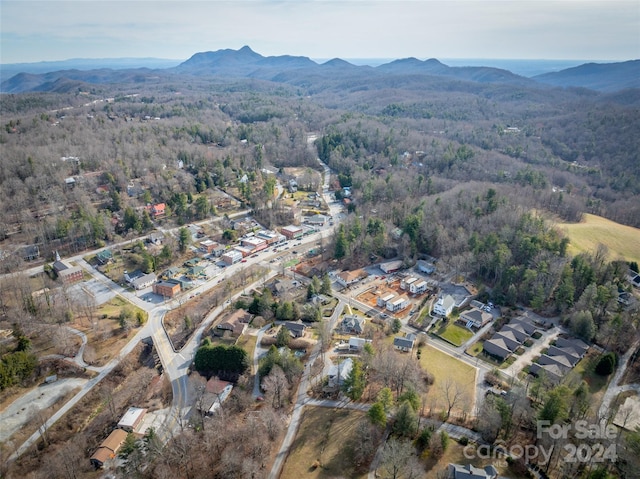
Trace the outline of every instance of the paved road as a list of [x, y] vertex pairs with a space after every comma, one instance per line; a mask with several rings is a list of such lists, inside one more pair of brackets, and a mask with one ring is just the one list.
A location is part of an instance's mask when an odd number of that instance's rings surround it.
[[598, 418], [603, 425], [606, 425], [609, 419], [614, 419], [611, 417], [611, 404], [615, 398], [619, 393], [624, 391], [624, 387], [619, 384], [627, 368], [632, 357], [636, 352], [640, 346], [640, 341], [636, 341], [619, 360], [619, 366], [608, 386], [603, 396], [603, 399], [600, 407], [598, 411]]
[[[144, 310], [150, 315], [148, 321], [123, 348], [118, 355], [107, 364], [99, 369], [99, 374], [87, 382], [77, 394], [45, 422], [45, 430], [51, 426], [74, 406], [97, 384], [115, 368], [124, 357], [129, 354], [142, 339], [152, 337], [164, 370], [172, 384], [173, 400], [168, 418], [162, 430], [158, 432], [160, 438], [166, 441], [174, 434], [179, 427], [183, 427], [190, 411], [190, 401], [188, 385], [188, 370], [201, 339], [202, 333], [223, 310], [226, 303], [213, 310], [202, 322], [187, 344], [179, 351], [174, 351], [161, 321], [168, 310], [180, 304], [175, 300], [165, 304], [157, 305], [144, 301], [134, 293], [125, 289], [104, 276], [85, 261], [83, 257], [107, 249], [117, 248], [147, 238], [143, 236], [73, 256], [65, 260], [79, 265], [93, 277], [111, 291]], [[226, 268], [223, 279], [237, 274], [243, 269], [264, 260], [263, 254], [261, 258], [248, 258], [247, 263], [239, 263]], [[323, 186], [323, 193], [332, 213], [337, 214], [341, 209], [340, 205], [332, 204], [328, 188], [330, 169], [320, 161], [325, 169], [325, 178]], [[37, 431], [22, 444], [8, 460], [13, 460], [20, 456], [40, 438], [41, 432]], [[245, 288], [250, 290], [259, 286], [276, 275], [277, 271], [271, 270], [262, 278]], [[298, 242], [306, 244], [321, 240], [326, 232], [322, 231], [298, 240]], [[218, 281], [211, 280], [189, 292], [193, 294], [203, 292], [217, 285]], [[304, 399], [308, 385], [308, 371], [301, 380], [299, 399]], [[43, 271], [43, 265], [24, 270], [22, 274], [33, 275]], [[289, 445], [297, 428], [297, 421], [290, 434]], [[160, 230], [164, 233], [176, 232], [179, 228], [168, 230]], [[229, 301], [236, 299], [243, 292], [237, 292]], [[249, 212], [238, 212], [234, 217], [241, 216]], [[75, 359], [84, 363], [80, 353]], [[318, 353], [318, 349], [309, 364], [313, 363]], [[17, 278], [22, 275], [4, 275]], [[83, 346], [86, 342], [86, 336], [83, 340]], [[301, 417], [298, 411], [297, 420]]]

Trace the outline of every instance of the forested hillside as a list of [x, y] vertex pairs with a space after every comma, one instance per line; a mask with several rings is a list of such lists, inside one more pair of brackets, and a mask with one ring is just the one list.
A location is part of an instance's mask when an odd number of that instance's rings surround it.
[[[340, 179], [354, 186], [353, 213], [383, 220], [387, 231], [406, 224], [410, 215], [422, 215], [426, 236], [416, 244], [418, 251], [447, 255], [450, 249], [443, 237], [454, 236], [446, 223], [434, 229], [438, 217], [464, 216], [454, 226], [465, 229], [487, 214], [480, 201], [490, 189], [507, 208], [536, 209], [577, 221], [582, 212], [592, 212], [629, 225], [640, 226], [640, 202], [636, 201], [640, 182], [640, 116], [638, 107], [622, 105], [594, 92], [540, 88], [527, 84], [485, 83], [418, 74], [351, 76], [349, 65], [336, 65], [343, 74], [297, 77], [296, 86], [265, 81], [184, 76], [135, 79], [131, 70], [119, 84], [88, 84], [72, 82], [65, 93], [29, 93], [1, 96], [2, 119], [0, 184], [3, 190], [0, 226], [3, 250], [11, 252], [16, 245], [39, 244], [49, 256], [54, 249], [75, 251], [126, 236], [132, 228], [141, 231], [151, 225], [142, 215], [139, 222], [124, 221], [125, 213], [153, 202], [167, 202], [173, 219], [181, 224], [206, 214], [191, 203], [194, 194], [214, 192], [215, 188], [237, 187], [244, 174], [251, 180], [242, 186], [242, 199], [274, 222], [278, 215], [279, 203], [267, 203], [267, 174], [259, 170], [266, 167], [304, 166], [317, 169], [316, 153], [307, 147], [307, 134], [317, 134], [317, 154], [340, 174]], [[444, 214], [452, 196], [465, 213]], [[5, 253], [4, 270], [16, 268], [16, 257]]]

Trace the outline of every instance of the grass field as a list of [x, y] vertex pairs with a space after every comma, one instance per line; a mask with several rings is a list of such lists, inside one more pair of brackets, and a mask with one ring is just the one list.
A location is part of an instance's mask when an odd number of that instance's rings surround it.
[[443, 388], [449, 379], [453, 381], [463, 393], [464, 398], [454, 410], [460, 408], [470, 412], [475, 402], [475, 392], [476, 372], [475, 368], [427, 344], [423, 349], [420, 361], [421, 367], [434, 376], [435, 382], [430, 388], [426, 398], [429, 408], [442, 409], [446, 407], [446, 398]]
[[466, 353], [474, 357], [475, 357], [483, 351], [483, 345], [484, 341], [480, 340], [471, 345], [466, 351]]
[[635, 261], [640, 263], [640, 230], [635, 228], [617, 223], [596, 215], [585, 214], [582, 223], [558, 223], [557, 228], [566, 233], [570, 240], [568, 252], [573, 255], [583, 252], [594, 252], [599, 244], [604, 244], [609, 250], [611, 260], [621, 258], [627, 261]]
[[461, 345], [467, 341], [473, 336], [473, 332], [457, 324], [451, 322], [444, 327], [442, 327], [435, 333], [440, 337], [444, 339], [457, 346]]
[[[299, 429], [283, 468], [280, 479], [298, 479], [302, 477], [314, 479], [327, 479], [339, 477], [361, 479], [366, 478], [367, 473], [360, 474], [353, 468], [351, 454], [351, 443], [357, 438], [357, 424], [367, 416], [362, 412], [344, 409], [336, 409], [317, 407], [305, 407]], [[320, 467], [313, 467], [317, 460]]]

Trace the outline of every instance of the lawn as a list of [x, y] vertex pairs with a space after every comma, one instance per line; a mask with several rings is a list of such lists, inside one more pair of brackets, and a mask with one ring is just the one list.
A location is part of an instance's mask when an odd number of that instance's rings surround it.
[[430, 345], [427, 345], [423, 348], [420, 360], [421, 367], [434, 376], [435, 382], [431, 385], [426, 397], [427, 407], [442, 410], [446, 407], [446, 395], [443, 390], [448, 382], [452, 382], [463, 394], [463, 398], [454, 409], [463, 409], [468, 412], [471, 411], [475, 402], [476, 368], [463, 362], [450, 355], [439, 350]]
[[585, 357], [579, 361], [573, 369], [569, 373], [565, 381], [568, 384], [579, 384], [579, 381], [583, 380], [587, 382], [590, 394], [596, 394], [605, 389], [612, 375], [608, 376], [604, 376], [598, 375], [595, 371], [595, 367], [600, 357], [599, 353], [593, 350], [589, 350]]
[[579, 223], [558, 223], [557, 228], [566, 233], [570, 240], [568, 252], [573, 255], [583, 252], [594, 252], [600, 244], [604, 244], [609, 249], [610, 259], [623, 258], [627, 261], [635, 261], [640, 263], [640, 229], [620, 224], [592, 214], [584, 214], [583, 220]]
[[451, 322], [445, 326], [440, 328], [436, 333], [436, 335], [456, 346], [460, 346], [467, 341], [473, 336], [473, 332], [455, 323]]
[[[357, 425], [366, 417], [364, 412], [341, 409], [336, 409], [317, 407], [305, 407], [299, 429], [283, 468], [280, 479], [298, 479], [302, 477], [314, 479], [327, 479], [340, 477], [361, 479], [366, 478], [367, 473], [359, 473], [353, 468], [350, 444], [357, 438]], [[320, 463], [319, 467], [313, 467], [316, 461]]]
[[466, 350], [466, 353], [474, 357], [475, 357], [483, 351], [483, 346], [484, 340], [481, 340], [476, 342], [470, 347]]

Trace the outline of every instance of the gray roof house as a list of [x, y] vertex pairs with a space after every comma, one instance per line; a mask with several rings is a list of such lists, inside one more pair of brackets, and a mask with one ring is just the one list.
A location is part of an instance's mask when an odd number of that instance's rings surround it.
[[550, 346], [548, 349], [546, 354], [553, 357], [563, 355], [574, 367], [582, 357], [582, 355], [572, 348], [568, 347], [563, 348], [559, 348], [556, 346]]
[[532, 363], [529, 368], [529, 373], [533, 375], [538, 376], [542, 373], [553, 383], [559, 383], [566, 373], [564, 369], [555, 364], [543, 365], [536, 363]]
[[554, 364], [560, 367], [565, 369], [565, 372], [573, 368], [572, 362], [563, 355], [554, 356], [550, 356], [545, 353], [538, 358], [537, 363], [541, 365], [549, 365]]
[[582, 356], [586, 353], [590, 346], [578, 338], [567, 339], [560, 337], [556, 341], [555, 345], [560, 348], [570, 347], [578, 351], [582, 351]]
[[475, 327], [476, 328], [480, 328], [486, 324], [493, 319], [492, 315], [478, 309], [473, 308], [460, 314], [460, 321], [466, 323], [467, 328]]
[[411, 352], [413, 348], [415, 341], [415, 335], [411, 334], [406, 337], [395, 337], [393, 343], [394, 347], [398, 350], [405, 352]]
[[500, 358], [502, 360], [506, 359], [512, 352], [502, 338], [494, 339], [493, 338], [484, 342], [483, 349], [487, 354]]
[[531, 336], [527, 331], [522, 325], [518, 323], [513, 324], [508, 322], [501, 330], [501, 332], [505, 332], [510, 331], [513, 335], [519, 342], [523, 342]]
[[449, 464], [448, 470], [450, 479], [499, 479], [498, 472], [492, 464], [483, 468], [476, 467], [469, 464], [465, 465], [453, 464]]
[[341, 323], [341, 327], [342, 331], [355, 334], [362, 334], [364, 330], [365, 323], [365, 319], [362, 317], [354, 315], [349, 315], [344, 317]]
[[523, 344], [519, 341], [512, 331], [508, 330], [501, 330], [493, 335], [491, 339], [495, 340], [498, 339], [502, 339], [507, 347], [512, 351], [514, 351]]
[[350, 373], [353, 367], [353, 361], [351, 358], [347, 358], [337, 365], [331, 366], [328, 376], [328, 385], [331, 387], [341, 386], [346, 378]]
[[306, 327], [304, 324], [296, 322], [290, 322], [288, 321], [283, 323], [283, 325], [291, 334], [294, 338], [298, 338], [303, 336]]

